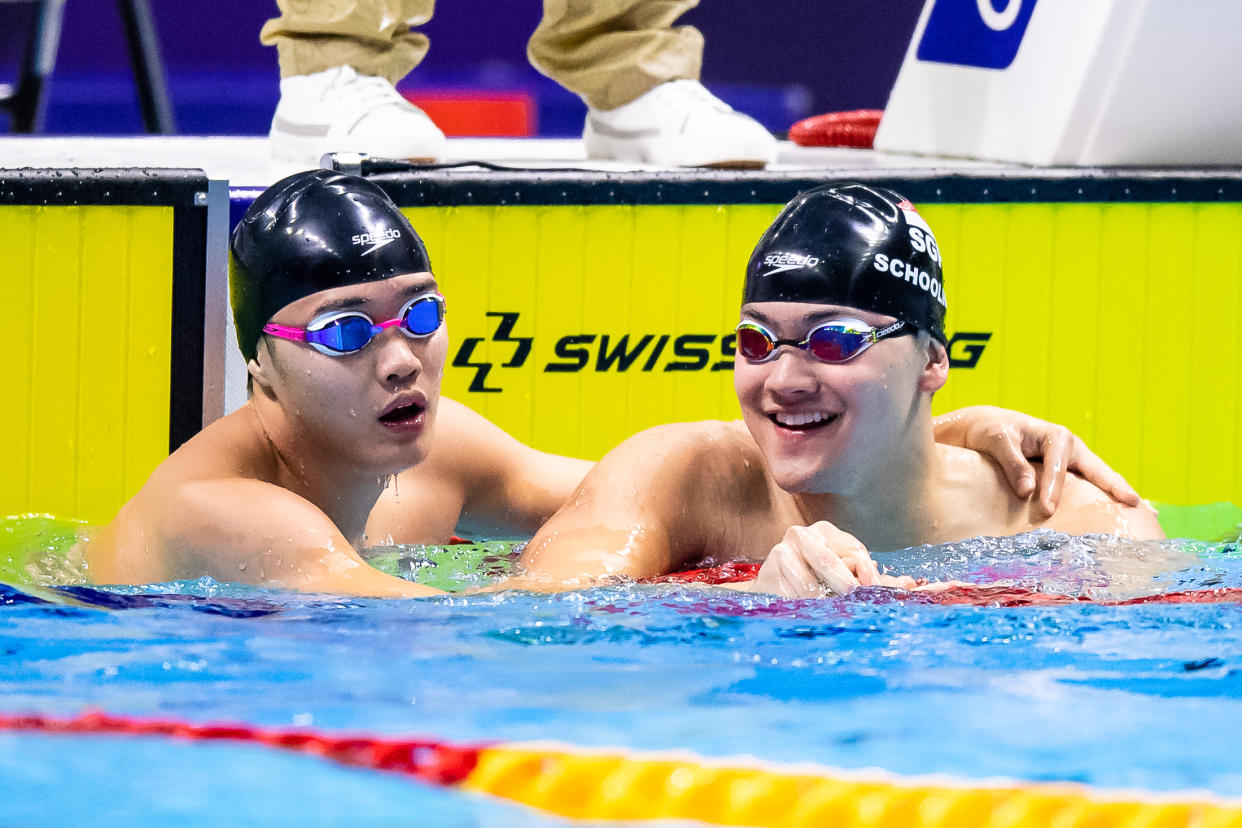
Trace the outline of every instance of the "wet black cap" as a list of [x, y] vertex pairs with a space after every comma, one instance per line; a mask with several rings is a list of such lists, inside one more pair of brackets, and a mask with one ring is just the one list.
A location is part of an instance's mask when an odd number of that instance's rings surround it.
[[945, 343], [944, 318], [946, 310], [939, 249], [930, 229], [908, 200], [888, 189], [853, 184], [818, 188], [799, 195], [785, 207], [759, 241], [749, 261], [742, 302], [799, 302], [842, 305], [892, 316], [912, 324]]
[[422, 241], [396, 205], [378, 186], [362, 178], [321, 169], [294, 174], [272, 185], [257, 197], [233, 232], [230, 247], [230, 279], [232, 308], [240, 347], [246, 359], [254, 358], [262, 327], [284, 306], [311, 294], [328, 289], [390, 278], [397, 275], [430, 271], [430, 261]]

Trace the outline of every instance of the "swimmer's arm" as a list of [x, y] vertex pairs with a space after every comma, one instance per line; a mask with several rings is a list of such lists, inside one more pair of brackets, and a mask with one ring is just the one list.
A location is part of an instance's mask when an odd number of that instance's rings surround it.
[[[989, 456], [1000, 465], [1010, 485], [1019, 497], [1026, 498], [1038, 489], [1038, 502], [1045, 516], [1053, 515], [1057, 511], [1068, 472], [1076, 472], [1124, 506], [1138, 507], [1141, 501], [1134, 489], [1067, 428], [1018, 412], [992, 406], [970, 406], [934, 418], [935, 439], [939, 442], [971, 449]], [[1043, 460], [1039, 470], [1030, 460]]]
[[608, 453], [588, 474], [567, 504], [544, 525], [527, 546], [520, 563], [524, 574], [500, 586], [542, 590], [569, 589], [622, 578], [631, 579], [651, 577], [676, 571], [700, 544], [700, 516], [713, 510], [690, 490], [695, 453], [681, 442], [685, 425], [656, 427], [630, 438]]
[[281, 487], [253, 480], [215, 480], [180, 483], [162, 506], [163, 515], [157, 533], [176, 578], [194, 578], [206, 575], [222, 582], [236, 582], [297, 591], [373, 597], [419, 597], [436, 594], [440, 591], [383, 573], [366, 564], [327, 516], [308, 501]]
[[456, 529], [457, 534], [470, 538], [526, 539], [532, 536], [568, 499], [592, 466], [589, 461], [542, 452], [522, 443], [476, 412], [452, 400], [442, 399], [436, 425], [436, 463], [450, 463], [459, 475], [463, 491], [463, 505]]

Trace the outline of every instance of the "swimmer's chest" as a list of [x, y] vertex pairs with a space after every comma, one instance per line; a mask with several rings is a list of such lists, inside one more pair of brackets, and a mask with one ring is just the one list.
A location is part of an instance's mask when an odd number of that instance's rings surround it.
[[463, 509], [463, 496], [459, 487], [446, 485], [426, 476], [405, 474], [396, 476], [375, 505], [367, 524], [367, 544], [446, 544], [453, 537]]
[[716, 518], [706, 523], [704, 541], [686, 557], [684, 569], [713, 567], [732, 562], [745, 562], [762, 563], [774, 545], [780, 542], [787, 530], [793, 525], [803, 525], [803, 520], [791, 503], [779, 502], [767, 504], [765, 509], [744, 509], [724, 515], [717, 513]]

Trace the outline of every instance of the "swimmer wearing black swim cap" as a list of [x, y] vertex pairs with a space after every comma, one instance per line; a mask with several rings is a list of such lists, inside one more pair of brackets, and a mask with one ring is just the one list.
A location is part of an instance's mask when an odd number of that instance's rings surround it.
[[939, 247], [929, 227], [908, 200], [888, 189], [853, 184], [818, 188], [800, 195], [784, 208], [757, 244], [747, 267], [742, 304], [765, 302], [801, 302], [848, 306], [891, 316], [927, 332], [942, 343], [948, 343], [944, 333], [945, 299]]
[[[854, 184], [814, 189], [793, 199], [764, 233], [747, 265], [732, 377], [742, 421], [704, 421], [658, 426], [631, 438], [603, 457], [569, 502], [527, 545], [520, 564], [530, 579], [644, 578], [733, 561], [762, 563], [751, 589], [796, 597], [842, 594], [858, 586], [916, 587], [913, 579], [883, 574], [869, 553], [1047, 528], [1073, 532], [1109, 532], [1132, 538], [1161, 538], [1154, 514], [1129, 491], [1124, 505], [1084, 478], [1066, 474], [1058, 513], [1009, 472], [1014, 466], [981, 439], [955, 445], [951, 416], [933, 418], [931, 400], [948, 378], [949, 362], [944, 331], [945, 303], [940, 252], [933, 234], [908, 201], [890, 190]], [[1051, 477], [1062, 467], [1055, 457], [1041, 473]], [[969, 428], [955, 436], [983, 437]], [[1025, 442], [1016, 467], [1025, 468]]]
[[231, 238], [232, 296], [240, 345], [246, 357], [250, 394], [244, 405], [209, 424], [167, 458], [85, 551], [92, 575], [102, 583], [141, 584], [203, 577], [312, 592], [380, 596], [422, 596], [440, 591], [372, 568], [357, 553], [369, 538], [408, 543], [447, 543], [452, 534], [526, 537], [573, 493], [590, 463], [542, 452], [524, 445], [469, 408], [440, 395], [449, 346], [444, 302], [421, 240], [397, 207], [377, 186], [363, 179], [317, 169], [286, 178], [259, 195]]
[[747, 264], [733, 381], [745, 422], [775, 482], [787, 492], [844, 495], [866, 487], [862, 470], [879, 458], [928, 456], [934, 446], [929, 401], [947, 379], [943, 287], [939, 250], [931, 231], [907, 199], [890, 190], [854, 184], [818, 188], [799, 195], [781, 211], [757, 244]]
[[233, 234], [231, 249], [232, 298], [239, 343], [246, 358], [251, 392], [244, 405], [209, 424], [166, 459], [86, 550], [92, 573], [106, 583], [144, 583], [202, 577], [303, 590], [369, 595], [420, 596], [438, 592], [370, 568], [359, 555], [370, 513], [392, 476], [420, 466], [429, 457], [448, 345], [443, 303], [423, 244], [394, 203], [374, 183], [317, 169], [282, 179], [257, 198]]
[[429, 257], [422, 241], [395, 203], [376, 185], [366, 179], [319, 169], [294, 174], [272, 185], [253, 202], [233, 232], [230, 248], [231, 300], [240, 349], [247, 360], [254, 359], [259, 336], [276, 311], [301, 298], [320, 291], [431, 270]]

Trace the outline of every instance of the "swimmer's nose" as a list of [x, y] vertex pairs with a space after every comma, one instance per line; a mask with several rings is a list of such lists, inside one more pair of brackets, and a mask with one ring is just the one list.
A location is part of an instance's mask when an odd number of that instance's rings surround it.
[[394, 327], [378, 335], [374, 344], [378, 351], [377, 362], [377, 373], [387, 385], [401, 384], [417, 376], [423, 366], [417, 352], [418, 342], [403, 334]]
[[782, 348], [772, 361], [766, 384], [773, 393], [794, 395], [813, 392], [818, 386], [818, 378], [811, 361], [816, 359], [805, 352], [790, 348]]

